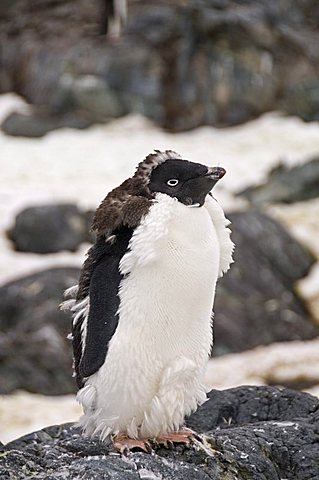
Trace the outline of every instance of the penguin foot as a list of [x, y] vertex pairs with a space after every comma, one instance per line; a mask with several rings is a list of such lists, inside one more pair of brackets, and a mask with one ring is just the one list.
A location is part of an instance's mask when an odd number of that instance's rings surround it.
[[112, 438], [113, 447], [119, 452], [124, 455], [131, 451], [135, 450], [141, 450], [147, 453], [151, 453], [152, 449], [148, 439], [134, 439], [127, 436], [123, 434], [118, 434]]
[[167, 446], [167, 445], [175, 443], [180, 443], [188, 445], [191, 443], [192, 438], [191, 437], [196, 433], [191, 430], [187, 429], [184, 429], [177, 432], [170, 432], [166, 434], [162, 435], [158, 437], [154, 440], [156, 444], [163, 445]]

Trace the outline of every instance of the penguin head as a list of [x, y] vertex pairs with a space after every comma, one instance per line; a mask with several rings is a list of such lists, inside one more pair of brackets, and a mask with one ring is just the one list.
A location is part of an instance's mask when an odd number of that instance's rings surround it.
[[163, 193], [175, 198], [182, 203], [186, 205], [197, 205], [201, 206], [204, 204], [206, 195], [210, 192], [216, 183], [225, 175], [226, 171], [220, 167], [210, 167], [178, 158], [174, 159], [171, 158], [160, 164], [151, 172], [148, 185], [149, 190], [153, 193]]
[[92, 228], [98, 236], [106, 238], [122, 225], [134, 228], [148, 212], [153, 202], [156, 193], [163, 193], [175, 198], [180, 202], [188, 206], [200, 206], [204, 204], [206, 195], [210, 192], [219, 179], [225, 175], [225, 170], [220, 167], [209, 167], [182, 159], [177, 152], [170, 150], [162, 151], [156, 150], [139, 163], [133, 176], [127, 179], [120, 185], [108, 193], [96, 211], [93, 221]]

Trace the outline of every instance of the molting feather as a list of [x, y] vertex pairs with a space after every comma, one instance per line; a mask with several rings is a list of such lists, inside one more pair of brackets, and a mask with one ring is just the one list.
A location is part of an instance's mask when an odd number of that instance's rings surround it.
[[99, 235], [104, 235], [107, 239], [119, 226], [136, 227], [140, 222], [142, 217], [148, 213], [149, 209], [153, 202], [154, 196], [149, 190], [148, 185], [152, 171], [159, 165], [170, 159], [181, 159], [180, 155], [172, 150], [167, 150], [163, 152], [157, 150], [150, 154], [139, 164], [133, 177], [126, 180], [118, 187], [114, 189], [107, 195], [98, 208], [93, 220], [92, 229]]

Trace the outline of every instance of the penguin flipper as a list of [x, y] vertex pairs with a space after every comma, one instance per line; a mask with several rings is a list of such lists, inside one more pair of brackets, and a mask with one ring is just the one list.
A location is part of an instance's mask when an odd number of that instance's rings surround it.
[[103, 364], [107, 355], [108, 344], [116, 330], [118, 323], [117, 311], [119, 306], [119, 299], [117, 295], [120, 282], [122, 277], [118, 270], [119, 259], [113, 255], [107, 255], [103, 257], [95, 268], [91, 278], [89, 300], [90, 304], [86, 330], [84, 350], [79, 367], [79, 371], [82, 377], [88, 377], [95, 373]]
[[83, 300], [83, 293], [77, 296], [79, 302], [83, 303], [87, 297], [87, 309], [82, 309], [82, 315], [76, 321], [74, 316], [72, 335], [73, 334], [74, 367], [79, 386], [83, 386], [83, 380], [97, 372], [104, 362], [106, 357], [109, 343], [116, 330], [118, 323], [118, 317], [117, 313], [119, 305], [118, 291], [123, 276], [120, 272], [119, 265], [121, 260], [127, 249], [133, 230], [127, 227], [122, 227], [114, 232], [115, 236], [112, 242], [105, 242], [105, 238], [100, 238], [90, 250], [85, 272], [84, 273], [87, 285], [87, 296]]

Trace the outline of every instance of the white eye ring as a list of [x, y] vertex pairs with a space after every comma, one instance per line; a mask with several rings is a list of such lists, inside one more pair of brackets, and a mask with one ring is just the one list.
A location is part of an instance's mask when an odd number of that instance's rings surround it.
[[167, 181], [167, 185], [171, 186], [172, 187], [176, 186], [179, 182], [177, 179], [171, 179]]

